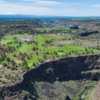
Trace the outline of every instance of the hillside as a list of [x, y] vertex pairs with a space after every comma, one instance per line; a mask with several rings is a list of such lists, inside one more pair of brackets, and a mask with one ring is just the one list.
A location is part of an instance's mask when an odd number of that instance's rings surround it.
[[65, 18], [56, 18], [58, 19], [53, 18], [49, 18], [43, 19], [40, 18], [36, 19], [25, 20], [17, 21], [19, 20], [13, 21], [0, 21], [0, 77], [0, 100], [91, 100], [91, 97], [94, 98], [96, 97], [98, 90], [98, 82], [100, 79], [100, 43], [99, 20], [69, 20]]
[[[38, 68], [30, 70], [23, 75], [23, 80], [14, 85], [11, 86], [11, 85], [4, 87], [1, 88], [0, 93], [2, 98], [1, 99], [3, 100], [5, 97], [5, 100], [7, 99], [14, 100], [36, 100], [75, 100], [80, 100], [82, 97], [82, 100], [89, 100], [88, 98], [91, 93], [91, 89], [92, 91], [97, 83], [97, 79], [98, 81], [100, 78], [100, 66], [97, 64], [100, 63], [100, 56], [98, 55], [91, 56], [93, 55], [89, 56], [71, 57], [70, 57], [63, 59], [58, 60], [44, 63], [45, 64], [41, 64]], [[97, 73], [96, 71], [97, 69]], [[67, 99], [68, 98], [70, 99]]]

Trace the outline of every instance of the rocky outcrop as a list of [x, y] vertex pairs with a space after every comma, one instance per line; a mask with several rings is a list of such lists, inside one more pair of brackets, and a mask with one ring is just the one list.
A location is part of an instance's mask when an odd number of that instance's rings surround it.
[[[40, 91], [42, 91], [41, 93], [49, 98], [49, 99], [50, 100], [64, 100], [65, 98], [69, 98], [69, 100], [70, 100], [72, 96], [67, 95], [67, 93], [62, 95], [64, 96], [61, 99], [61, 96], [59, 97], [59, 95], [64, 92], [68, 90], [66, 89], [71, 88], [67, 86], [68, 88], [65, 88], [67, 83], [66, 82], [70, 80], [78, 81], [78, 86], [84, 80], [96, 80], [96, 81], [100, 79], [100, 72], [99, 74], [100, 66], [100, 55], [88, 55], [90, 56], [86, 56], [70, 57], [54, 61], [46, 62], [40, 65], [35, 69], [33, 69], [29, 71], [23, 75], [23, 80], [19, 83], [12, 86], [1, 87], [0, 94], [0, 100], [35, 100], [41, 100], [43, 99], [38, 99]], [[43, 88], [42, 89], [42, 90], [39, 91], [39, 87]], [[69, 89], [70, 92], [73, 89]], [[57, 97], [60, 99], [56, 98], [58, 99], [54, 98]], [[44, 99], [47, 100], [49, 100], [48, 99]], [[63, 92], [58, 92], [61, 91]], [[38, 90], [39, 92], [37, 92]], [[74, 92], [73, 94], [75, 94]], [[70, 95], [72, 95], [71, 93]], [[41, 83], [42, 82], [44, 83]], [[60, 87], [62, 88], [59, 88]]]

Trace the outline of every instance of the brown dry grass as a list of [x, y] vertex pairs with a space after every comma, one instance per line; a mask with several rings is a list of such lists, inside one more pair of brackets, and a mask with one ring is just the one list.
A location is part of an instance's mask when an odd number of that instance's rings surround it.
[[100, 100], [100, 81], [99, 81], [94, 91], [94, 94], [92, 96], [92, 100]]

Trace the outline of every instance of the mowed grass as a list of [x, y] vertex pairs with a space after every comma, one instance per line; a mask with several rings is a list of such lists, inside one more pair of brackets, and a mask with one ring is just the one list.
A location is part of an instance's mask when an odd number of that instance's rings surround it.
[[[5, 47], [8, 49], [4, 52], [1, 54], [5, 56], [0, 56], [0, 59], [4, 59], [2, 60], [0, 60], [0, 64], [3, 64], [7, 66], [13, 66], [26, 68], [30, 69], [35, 68], [39, 64], [45, 62], [47, 60], [52, 60], [59, 59], [64, 57], [73, 56], [84, 55], [91, 54], [95, 54], [100, 53], [100, 51], [98, 49], [94, 48], [86, 48], [78, 45], [70, 44], [65, 43], [61, 45], [57, 45], [54, 43], [62, 41], [74, 39], [72, 38], [74, 37], [68, 34], [64, 35], [47, 34], [46, 34], [37, 34], [39, 35], [34, 35], [32, 40], [30, 41], [24, 41], [18, 38], [22, 37], [22, 35], [9, 35], [2, 37], [0, 41], [0, 45], [3, 47]], [[24, 37], [24, 34], [23, 35]]]

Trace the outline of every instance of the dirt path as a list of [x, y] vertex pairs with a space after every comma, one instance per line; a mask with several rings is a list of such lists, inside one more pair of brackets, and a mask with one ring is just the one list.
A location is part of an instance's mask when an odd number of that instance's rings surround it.
[[99, 81], [94, 91], [94, 94], [92, 96], [92, 100], [100, 100], [100, 81]]

